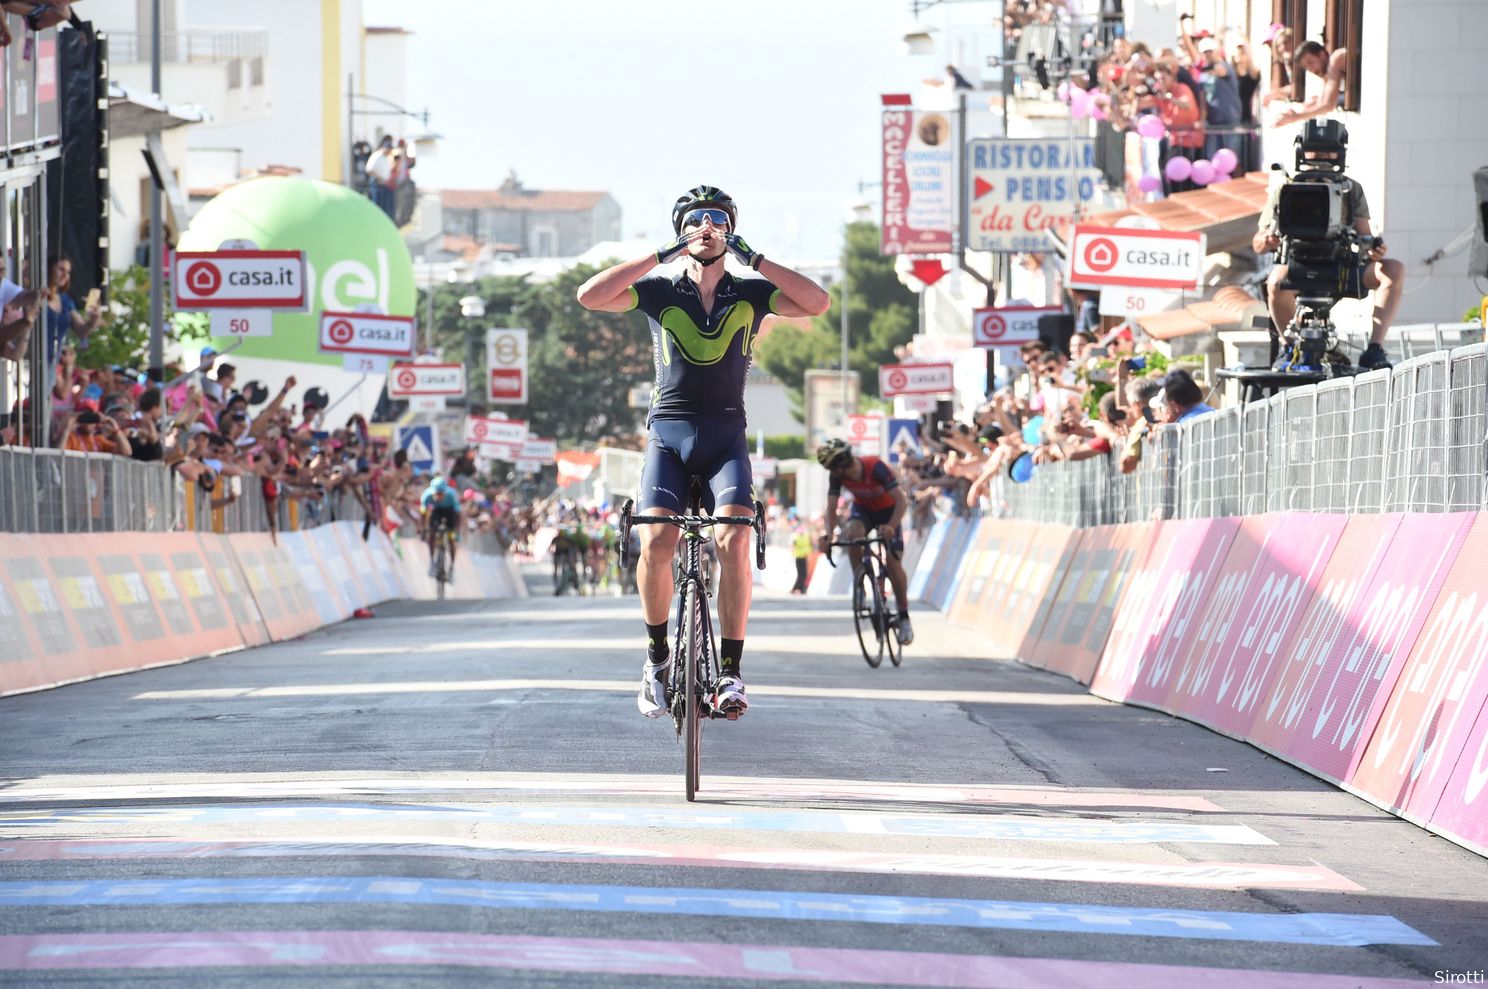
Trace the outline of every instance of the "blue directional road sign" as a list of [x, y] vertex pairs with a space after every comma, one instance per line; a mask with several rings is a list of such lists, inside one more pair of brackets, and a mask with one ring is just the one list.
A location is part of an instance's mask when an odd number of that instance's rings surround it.
[[395, 439], [397, 448], [407, 451], [409, 462], [414, 469], [421, 472], [428, 472], [434, 470], [438, 462], [440, 453], [436, 429], [432, 424], [396, 426]]
[[924, 451], [919, 436], [919, 420], [910, 418], [892, 418], [887, 421], [887, 454], [890, 464], [896, 464], [900, 461], [900, 449], [907, 449], [911, 452], [918, 453]]

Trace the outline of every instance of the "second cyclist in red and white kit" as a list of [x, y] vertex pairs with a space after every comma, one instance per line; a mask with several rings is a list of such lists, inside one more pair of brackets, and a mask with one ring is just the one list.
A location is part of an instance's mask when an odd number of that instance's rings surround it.
[[[901, 561], [903, 541], [900, 527], [909, 503], [891, 468], [877, 457], [855, 457], [845, 440], [831, 439], [817, 449], [817, 459], [830, 475], [825, 525], [826, 541], [832, 542], [834, 531], [843, 540], [862, 539], [873, 529], [888, 542], [890, 552], [886, 554], [886, 567], [895, 596], [898, 613], [896, 634], [901, 645], [911, 644], [914, 636], [908, 612], [907, 577]], [[850, 494], [852, 503], [848, 516], [839, 523], [838, 504], [844, 489]], [[862, 547], [847, 547], [854, 571], [861, 562]]]

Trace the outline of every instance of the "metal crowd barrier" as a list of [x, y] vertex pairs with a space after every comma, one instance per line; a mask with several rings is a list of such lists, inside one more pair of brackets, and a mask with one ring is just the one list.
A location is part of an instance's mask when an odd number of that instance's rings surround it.
[[178, 504], [170, 473], [160, 466], [109, 455], [47, 449], [0, 448], [0, 532], [80, 533], [128, 530], [166, 533], [178, 527]]
[[1004, 476], [993, 481], [987, 511], [1001, 517], [1084, 526], [1177, 518], [1209, 518], [1278, 511], [1349, 513], [1488, 511], [1488, 347], [1479, 343], [1410, 358], [1395, 368], [1288, 390], [1262, 401], [1201, 416], [1177, 426], [1164, 427], [1144, 441], [1141, 461], [1131, 475], [1119, 471], [1119, 455], [1043, 465], [1022, 485]]

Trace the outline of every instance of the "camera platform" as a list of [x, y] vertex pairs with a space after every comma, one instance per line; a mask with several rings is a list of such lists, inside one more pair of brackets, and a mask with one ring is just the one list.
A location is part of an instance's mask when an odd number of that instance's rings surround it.
[[1331, 365], [1331, 370], [1280, 371], [1267, 367], [1222, 368], [1216, 371], [1216, 376], [1222, 380], [1237, 382], [1241, 387], [1242, 404], [1260, 400], [1286, 389], [1302, 385], [1315, 384], [1341, 377], [1351, 377], [1363, 370], [1352, 366]]

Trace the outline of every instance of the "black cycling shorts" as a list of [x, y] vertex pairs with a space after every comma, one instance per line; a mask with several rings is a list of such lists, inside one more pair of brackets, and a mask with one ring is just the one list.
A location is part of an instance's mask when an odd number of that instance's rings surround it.
[[460, 523], [460, 513], [459, 509], [446, 506], [434, 506], [431, 510], [430, 524], [432, 530], [438, 527], [438, 523], [442, 521], [450, 531], [458, 535]]
[[677, 513], [684, 512], [692, 480], [697, 477], [703, 484], [702, 510], [709, 513], [724, 505], [734, 505], [752, 509], [754, 504], [751, 469], [745, 428], [742, 424], [676, 419], [658, 419], [651, 422], [640, 485], [638, 510], [658, 508]]
[[857, 503], [853, 503], [849, 513], [849, 518], [861, 521], [868, 532], [888, 524], [893, 517], [894, 505], [881, 509], [870, 509], [860, 507]]

